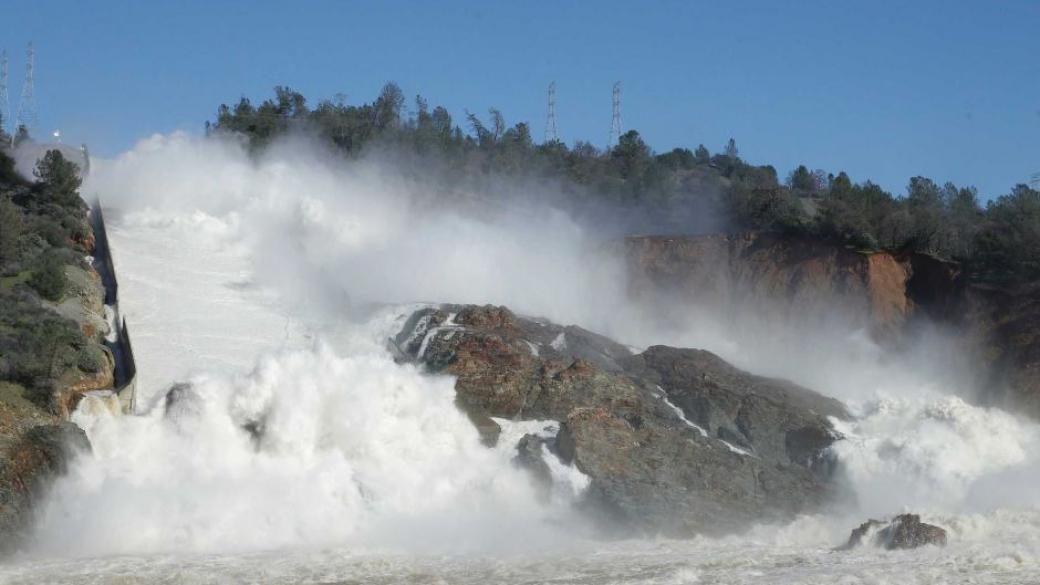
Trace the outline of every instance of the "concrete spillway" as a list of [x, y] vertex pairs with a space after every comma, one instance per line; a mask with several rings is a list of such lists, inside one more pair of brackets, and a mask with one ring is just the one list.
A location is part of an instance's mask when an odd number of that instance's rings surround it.
[[94, 267], [100, 276], [105, 290], [104, 304], [111, 311], [113, 330], [105, 342], [112, 352], [115, 360], [114, 383], [113, 390], [118, 397], [124, 414], [134, 414], [136, 410], [136, 365], [127, 324], [119, 309], [119, 291], [114, 262], [112, 256], [100, 200], [95, 199], [90, 211], [90, 220], [95, 238]]

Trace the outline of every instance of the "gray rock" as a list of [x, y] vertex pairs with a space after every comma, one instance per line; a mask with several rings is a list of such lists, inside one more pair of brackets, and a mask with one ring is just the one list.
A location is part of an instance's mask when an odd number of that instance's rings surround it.
[[550, 497], [553, 483], [551, 471], [548, 464], [544, 458], [544, 446], [547, 440], [535, 434], [526, 434], [516, 443], [517, 454], [514, 459], [514, 463], [529, 472], [534, 486], [541, 500], [546, 501]]
[[54, 478], [65, 473], [72, 458], [81, 452], [89, 452], [90, 446], [85, 433], [72, 423], [66, 423], [36, 426], [28, 430], [17, 443], [11, 446], [0, 460], [0, 551], [8, 552], [22, 543], [27, 534], [35, 508], [42, 499]]
[[945, 530], [937, 526], [921, 522], [918, 514], [902, 514], [886, 522], [871, 519], [853, 530], [847, 543], [842, 549], [846, 550], [868, 544], [885, 548], [889, 550], [900, 549], [911, 549], [926, 545], [946, 546], [947, 542], [947, 534]]
[[[476, 421], [490, 416], [521, 420], [554, 420], [562, 423], [551, 449], [563, 462], [574, 465], [591, 479], [585, 504], [620, 529], [677, 535], [732, 532], [762, 521], [779, 520], [822, 508], [838, 496], [838, 490], [818, 463], [825, 460], [824, 451], [837, 437], [826, 416], [846, 416], [841, 404], [789, 383], [750, 376], [707, 352], [657, 347], [635, 357], [627, 348], [595, 333], [517, 316], [504, 307], [448, 306], [417, 311], [391, 343], [401, 359], [420, 361], [431, 371], [455, 375], [458, 405]], [[518, 445], [517, 462], [544, 483], [547, 473], [539, 437], [529, 436]]]
[[671, 403], [680, 408], [688, 419], [702, 428], [709, 434], [770, 462], [798, 465], [826, 473], [832, 467], [822, 453], [837, 437], [826, 417], [848, 418], [848, 414], [842, 403], [786, 381], [755, 376], [734, 367], [712, 353], [702, 350], [654, 346], [640, 354], [624, 360], [627, 373], [649, 381], [660, 387]]

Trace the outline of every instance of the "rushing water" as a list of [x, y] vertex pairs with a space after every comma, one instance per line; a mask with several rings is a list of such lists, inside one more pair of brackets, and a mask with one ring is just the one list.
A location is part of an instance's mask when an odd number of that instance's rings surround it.
[[[449, 301], [504, 301], [524, 309], [621, 333], [640, 315], [613, 311], [611, 323], [543, 294], [468, 274], [468, 265], [491, 271], [498, 256], [531, 271], [545, 270], [552, 289], [579, 286], [566, 275], [582, 262], [563, 259], [541, 267], [536, 259], [571, 242], [570, 231], [553, 226], [555, 241], [522, 254], [521, 237], [506, 232], [483, 250], [458, 250], [433, 272], [407, 256], [411, 245], [387, 251], [409, 235], [399, 218], [382, 221], [381, 208], [344, 215], [317, 196], [329, 181], [305, 181], [281, 167], [258, 173], [238, 158], [207, 157], [231, 192], [181, 206], [122, 198], [110, 232], [121, 285], [121, 308], [130, 322], [140, 375], [139, 417], [114, 416], [101, 396], [86, 400], [75, 416], [95, 447], [56, 486], [40, 517], [34, 540], [20, 555], [0, 565], [0, 583], [1036, 583], [1040, 576], [1040, 511], [1034, 487], [1040, 476], [1038, 427], [1004, 412], [972, 406], [930, 378], [909, 372], [876, 376], [882, 362], [868, 360], [858, 366], [821, 360], [820, 369], [798, 380], [826, 390], [832, 379], [849, 381], [841, 395], [859, 417], [841, 428], [846, 437], [836, 448], [860, 507], [840, 515], [801, 518], [785, 526], [763, 526], [730, 538], [602, 540], [590, 531], [570, 505], [587, 481], [578, 470], [553, 462], [557, 488], [547, 503], [512, 461], [514, 440], [526, 432], [551, 432], [551, 422], [506, 423], [498, 448], [484, 448], [471, 424], [453, 405], [453, 380], [393, 362], [382, 343], [416, 305], [365, 305], [359, 300], [418, 300], [429, 287]], [[948, 529], [950, 546], [909, 551], [833, 551], [867, 515], [889, 515], [909, 509]], [[698, 341], [745, 365], [769, 362], [742, 340]], [[480, 239], [503, 226], [465, 224], [452, 217], [447, 232]], [[198, 189], [197, 162], [175, 174], [172, 194]], [[354, 256], [382, 256], [387, 282]], [[158, 150], [169, 160], [185, 144], [152, 144], [136, 157]], [[286, 253], [274, 253], [271, 242], [284, 242], [288, 232], [301, 244]], [[163, 397], [172, 382], [191, 382], [170, 404]], [[251, 188], [264, 194], [256, 214]], [[451, 293], [451, 279], [461, 280], [458, 299]], [[124, 172], [128, 190], [143, 188]], [[436, 225], [416, 237], [432, 241]], [[637, 344], [645, 331], [627, 329]], [[376, 295], [382, 285], [396, 294]]]

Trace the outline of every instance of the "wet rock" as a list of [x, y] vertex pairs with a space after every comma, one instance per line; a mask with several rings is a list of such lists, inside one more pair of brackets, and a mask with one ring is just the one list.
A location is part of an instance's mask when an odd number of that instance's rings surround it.
[[902, 514], [886, 522], [871, 519], [853, 530], [847, 543], [842, 549], [849, 549], [868, 544], [885, 548], [889, 550], [900, 549], [911, 549], [926, 545], [946, 546], [947, 542], [947, 534], [945, 530], [937, 526], [921, 522], [918, 514]]
[[19, 441], [8, 448], [0, 461], [0, 551], [8, 551], [20, 544], [25, 537], [35, 508], [42, 499], [54, 478], [66, 471], [73, 457], [82, 452], [89, 452], [90, 447], [85, 433], [73, 423], [66, 423], [36, 426], [28, 430]]
[[190, 417], [201, 412], [199, 405], [199, 398], [193, 385], [186, 382], [180, 382], [172, 385], [168, 389], [163, 399], [164, 416], [168, 418], [178, 418], [184, 416]]
[[544, 459], [546, 439], [535, 434], [525, 434], [518, 442], [516, 448], [517, 454], [513, 461], [519, 467], [528, 471], [540, 499], [544, 501], [550, 498], [553, 483], [551, 471], [548, 464]]
[[[550, 451], [591, 478], [586, 503], [616, 527], [676, 535], [733, 532], [757, 522], [789, 518], [798, 513], [818, 510], [837, 497], [837, 488], [814, 466], [825, 458], [822, 452], [837, 438], [826, 416], [845, 416], [840, 404], [787, 382], [751, 377], [709, 353], [660, 347], [634, 357], [629, 349], [593, 332], [515, 315], [506, 308], [447, 305], [418, 311], [391, 342], [403, 359], [419, 361], [432, 371], [455, 375], [457, 403], [474, 420], [496, 417], [518, 420], [555, 420], [562, 424]], [[550, 481], [540, 438], [528, 435], [518, 446], [517, 462]], [[678, 367], [679, 374], [664, 374]]]
[[682, 410], [688, 419], [709, 434], [771, 462], [797, 465], [821, 470], [830, 469], [822, 453], [837, 438], [827, 417], [848, 418], [848, 413], [840, 402], [789, 382], [752, 375], [734, 367], [712, 353], [701, 350], [654, 346], [640, 354], [624, 360], [626, 371], [651, 382], [661, 388], [670, 402]]

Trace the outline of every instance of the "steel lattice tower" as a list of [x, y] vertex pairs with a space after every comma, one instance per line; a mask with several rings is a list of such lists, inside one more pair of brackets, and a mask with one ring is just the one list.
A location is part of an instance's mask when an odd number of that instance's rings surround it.
[[0, 115], [2, 115], [2, 123], [0, 123], [0, 133], [4, 132], [6, 128], [10, 127], [12, 135], [14, 130], [10, 110], [8, 90], [8, 62], [6, 50], [0, 51]]
[[548, 88], [547, 119], [544, 140], [545, 143], [558, 142], [558, 136], [555, 105], [556, 87], [555, 81], [552, 81]]
[[608, 148], [612, 147], [618, 143], [622, 131], [621, 114], [621, 82], [614, 82], [612, 92], [612, 120], [610, 134], [608, 140]]
[[1032, 188], [1036, 189], [1040, 189], [1040, 171], [1031, 175], [1029, 183]]
[[37, 111], [34, 96], [34, 50], [32, 42], [29, 42], [27, 47], [26, 60], [26, 71], [25, 82], [22, 91], [19, 107], [18, 120], [18, 124], [25, 127], [28, 130], [34, 130], [37, 126], [38, 121], [37, 116]]

